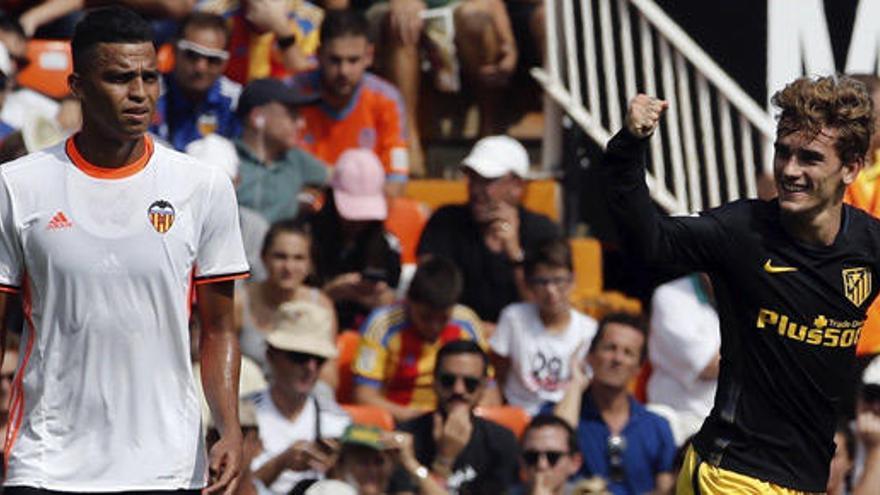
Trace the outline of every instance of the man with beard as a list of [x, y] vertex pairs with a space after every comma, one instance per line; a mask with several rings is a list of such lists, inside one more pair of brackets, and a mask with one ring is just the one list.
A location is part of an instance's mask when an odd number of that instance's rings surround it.
[[305, 148], [332, 166], [344, 151], [353, 148], [365, 148], [374, 151], [379, 157], [385, 169], [388, 189], [394, 192], [402, 192], [402, 184], [407, 180], [409, 165], [404, 120], [404, 106], [399, 92], [391, 83], [365, 71], [372, 64], [374, 48], [368, 37], [368, 23], [361, 13], [346, 11], [328, 11], [321, 27], [318, 70], [294, 77], [290, 83], [302, 94], [320, 94], [320, 103], [303, 109], [302, 114], [306, 122], [304, 138]]
[[488, 356], [476, 342], [469, 340], [455, 340], [444, 345], [437, 354], [433, 383], [438, 401], [437, 409], [400, 425], [399, 430], [412, 435], [415, 458], [427, 468], [411, 474], [402, 469], [393, 476], [389, 493], [417, 492], [417, 481], [430, 476], [444, 484], [450, 493], [469, 494], [482, 494], [503, 493], [516, 481], [519, 449], [512, 431], [490, 421], [474, 416], [473, 411], [487, 387], [489, 362]]
[[468, 179], [468, 203], [463, 205], [449, 205], [435, 211], [423, 231], [418, 248], [419, 255], [432, 254], [454, 260], [464, 277], [464, 288], [460, 302], [471, 308], [486, 322], [496, 322], [502, 309], [507, 305], [527, 298], [527, 290], [522, 264], [528, 254], [538, 245], [559, 235], [559, 229], [549, 218], [527, 210], [520, 205], [530, 162], [525, 148], [517, 141], [507, 136], [492, 136], [479, 140], [461, 164]]

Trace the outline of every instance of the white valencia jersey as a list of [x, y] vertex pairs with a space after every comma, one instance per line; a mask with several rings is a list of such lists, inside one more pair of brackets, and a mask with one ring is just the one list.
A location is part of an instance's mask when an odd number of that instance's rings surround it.
[[85, 162], [71, 140], [0, 167], [0, 290], [21, 291], [26, 321], [20, 363], [13, 385], [9, 426], [5, 444], [7, 471], [6, 485], [84, 492], [201, 488], [206, 482], [206, 456], [200, 429], [200, 405], [189, 357], [188, 322], [194, 284], [246, 277], [248, 269], [241, 239], [232, 182], [221, 171], [146, 139], [146, 152], [141, 159], [118, 169], [104, 169]]

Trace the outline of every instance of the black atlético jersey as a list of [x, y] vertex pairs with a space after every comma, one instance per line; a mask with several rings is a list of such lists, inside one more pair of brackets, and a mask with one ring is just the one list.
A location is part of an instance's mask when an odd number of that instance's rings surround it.
[[624, 129], [609, 142], [602, 169], [611, 210], [629, 245], [650, 263], [664, 263], [708, 273], [715, 289], [721, 326], [721, 369], [713, 408], [693, 443], [702, 460], [728, 470], [797, 490], [824, 493], [834, 447], [833, 436], [842, 392], [854, 377], [855, 349], [867, 310], [877, 293], [880, 264], [880, 223], [862, 211], [844, 205], [841, 228], [832, 246], [825, 247], [808, 246], [795, 240], [782, 229], [777, 201], [740, 200], [692, 217], [665, 217], [658, 214], [645, 185], [644, 158], [648, 140], [638, 140]]

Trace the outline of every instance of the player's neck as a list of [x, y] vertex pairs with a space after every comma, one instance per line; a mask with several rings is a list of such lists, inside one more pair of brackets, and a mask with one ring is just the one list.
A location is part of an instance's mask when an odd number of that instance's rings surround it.
[[569, 308], [558, 312], [544, 312], [539, 307], [539, 315], [542, 322], [546, 329], [552, 332], [562, 331], [568, 328], [571, 320], [571, 312]]
[[626, 388], [611, 387], [595, 383], [590, 386], [589, 391], [595, 404], [597, 409], [608, 425], [622, 422], [624, 425], [629, 418], [630, 407]]
[[341, 110], [347, 106], [351, 101], [356, 93], [355, 91], [348, 95], [339, 95], [325, 89], [324, 89], [321, 96], [324, 104], [337, 111]]
[[834, 241], [841, 227], [842, 209], [842, 203], [819, 211], [815, 214], [787, 215], [783, 213], [782, 218], [782, 225], [788, 233], [797, 240], [806, 244], [818, 246], [830, 246]]
[[95, 166], [107, 168], [118, 168], [133, 162], [145, 152], [145, 140], [143, 136], [123, 141], [103, 135], [98, 132], [93, 132], [84, 124], [83, 129], [74, 138], [74, 142], [79, 153], [84, 159]]
[[246, 129], [243, 134], [242, 141], [258, 161], [264, 164], [268, 164], [281, 158], [287, 150], [275, 150], [264, 138], [261, 131]]

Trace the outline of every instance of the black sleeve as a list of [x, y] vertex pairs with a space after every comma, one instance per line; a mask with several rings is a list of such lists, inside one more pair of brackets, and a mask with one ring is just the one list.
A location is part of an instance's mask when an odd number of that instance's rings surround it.
[[725, 243], [726, 231], [714, 215], [669, 217], [660, 214], [652, 202], [645, 180], [645, 167], [644, 162], [648, 139], [637, 139], [625, 129], [617, 133], [609, 142], [601, 164], [601, 176], [606, 190], [611, 214], [619, 228], [627, 248], [649, 264], [670, 264], [696, 270], [708, 270], [720, 259]]
[[497, 461], [493, 466], [493, 470], [489, 477], [494, 480], [499, 491], [494, 493], [504, 494], [517, 483], [519, 474], [519, 446], [514, 435], [506, 429], [499, 427], [500, 433], [497, 434], [497, 442], [493, 441], [494, 454]]
[[420, 237], [417, 253], [420, 256], [424, 254], [431, 254], [438, 255], [453, 259], [453, 254], [450, 246], [447, 240], [450, 238], [450, 231], [447, 227], [445, 219], [447, 210], [441, 208], [434, 212], [429, 219]]

